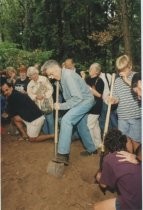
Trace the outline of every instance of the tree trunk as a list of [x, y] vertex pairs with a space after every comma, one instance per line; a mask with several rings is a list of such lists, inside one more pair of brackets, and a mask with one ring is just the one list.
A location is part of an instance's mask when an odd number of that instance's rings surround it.
[[58, 38], [59, 52], [59, 58], [62, 59], [63, 57], [64, 52], [63, 39], [63, 28], [64, 20], [62, 18], [62, 10], [61, 3], [59, 0], [56, 2], [57, 8], [56, 7], [57, 11], [57, 19], [58, 25], [57, 23], [58, 31]]
[[125, 52], [127, 54], [131, 57], [132, 57], [131, 46], [131, 42], [129, 26], [128, 11], [127, 4], [126, 0], [120, 0], [121, 14], [122, 18], [122, 22], [121, 25], [122, 23], [123, 38], [124, 42]]

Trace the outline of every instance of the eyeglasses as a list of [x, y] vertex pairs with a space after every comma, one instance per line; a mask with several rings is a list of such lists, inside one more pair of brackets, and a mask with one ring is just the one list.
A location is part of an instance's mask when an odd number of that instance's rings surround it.
[[54, 78], [53, 74], [49, 74], [51, 75], [48, 75], [49, 80], [50, 79], [54, 79]]

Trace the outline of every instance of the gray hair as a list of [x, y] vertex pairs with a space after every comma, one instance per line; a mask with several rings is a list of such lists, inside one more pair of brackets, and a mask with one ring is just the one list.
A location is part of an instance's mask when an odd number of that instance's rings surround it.
[[48, 71], [48, 69], [50, 69], [56, 66], [59, 66], [57, 67], [61, 68], [59, 64], [56, 60], [49, 60], [47, 61], [43, 64], [41, 68], [41, 72]]
[[39, 74], [39, 72], [37, 68], [33, 66], [30, 66], [27, 70], [27, 76], [29, 77], [34, 74]]
[[93, 63], [92, 65], [91, 63], [90, 70], [91, 68], [94, 69], [99, 73], [101, 72], [101, 65], [98, 63]]

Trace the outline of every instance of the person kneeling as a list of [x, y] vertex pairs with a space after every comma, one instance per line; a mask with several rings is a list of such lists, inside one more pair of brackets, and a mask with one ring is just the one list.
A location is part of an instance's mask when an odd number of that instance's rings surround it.
[[141, 210], [142, 208], [142, 186], [141, 182], [142, 178], [141, 171], [142, 170], [140, 162], [141, 161], [137, 161], [137, 160], [133, 162], [128, 159], [128, 161], [120, 161], [120, 159], [123, 155], [118, 152], [123, 151], [127, 151], [126, 145], [127, 141], [127, 137], [124, 135], [122, 135], [122, 132], [116, 129], [113, 129], [109, 131], [105, 137], [105, 141], [104, 143], [105, 147], [108, 152], [109, 153], [105, 156], [104, 157], [102, 167], [102, 171], [97, 173], [96, 178], [97, 181], [102, 188], [106, 188], [108, 187], [117, 191], [117, 198], [114, 198], [97, 203], [94, 207], [94, 210], [100, 210], [98, 209], [106, 210], [104, 209], [117, 210]]

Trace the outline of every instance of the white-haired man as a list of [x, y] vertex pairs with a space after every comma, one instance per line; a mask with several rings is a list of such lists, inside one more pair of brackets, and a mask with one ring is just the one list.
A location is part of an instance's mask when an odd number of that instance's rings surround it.
[[62, 69], [58, 63], [54, 60], [49, 60], [42, 66], [42, 70], [46, 71], [48, 77], [60, 81], [65, 102], [63, 103], [55, 103], [54, 105], [55, 109], [63, 110], [67, 110], [66, 114], [62, 117], [60, 128], [59, 140], [58, 145], [58, 153], [55, 161], [58, 162], [62, 162], [66, 165], [68, 165], [72, 132], [74, 124], [75, 125], [76, 125], [81, 138], [86, 150], [80, 153], [84, 156], [95, 154], [97, 153], [96, 149], [91, 137], [89, 130], [87, 126], [87, 114], [94, 104], [95, 103], [94, 98], [89, 88], [85, 82], [78, 74], [73, 71], [66, 69], [62, 70]]

